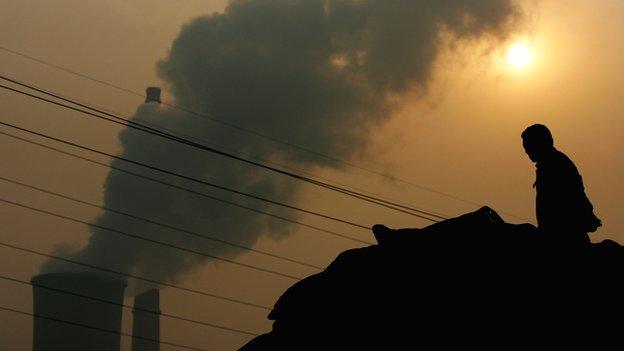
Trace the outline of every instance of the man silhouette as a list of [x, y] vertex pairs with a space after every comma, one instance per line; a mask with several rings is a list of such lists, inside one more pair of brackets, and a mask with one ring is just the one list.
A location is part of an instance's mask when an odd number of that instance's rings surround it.
[[533, 186], [536, 190], [536, 213], [538, 229], [550, 238], [560, 243], [576, 246], [589, 244], [588, 232], [594, 232], [602, 223], [593, 213], [593, 207], [585, 193], [582, 178], [573, 162], [564, 154], [555, 148], [552, 135], [548, 128], [541, 124], [534, 124], [524, 130], [522, 134], [523, 146], [530, 160], [536, 163], [536, 180]]

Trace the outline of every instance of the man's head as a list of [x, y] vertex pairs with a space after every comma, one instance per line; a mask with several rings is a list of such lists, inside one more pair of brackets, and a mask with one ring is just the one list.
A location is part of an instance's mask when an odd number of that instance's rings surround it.
[[540, 124], [534, 124], [525, 129], [521, 136], [523, 140], [523, 146], [529, 158], [534, 162], [538, 162], [549, 152], [553, 149], [554, 145], [552, 135], [548, 128], [544, 125]]

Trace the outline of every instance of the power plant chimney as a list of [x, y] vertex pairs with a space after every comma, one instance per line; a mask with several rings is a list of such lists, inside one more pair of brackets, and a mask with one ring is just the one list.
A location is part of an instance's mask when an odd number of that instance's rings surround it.
[[[151, 289], [136, 296], [134, 300], [133, 317], [133, 328], [132, 351], [158, 351], [160, 346], [158, 341], [160, 335], [159, 314], [160, 316], [159, 301], [159, 289]], [[152, 339], [157, 341], [146, 340], [142, 338]]]
[[[120, 347], [120, 338], [123, 296], [126, 284], [124, 280], [119, 280], [103, 276], [79, 273], [50, 273], [33, 277], [31, 281], [33, 285], [33, 306], [34, 314], [55, 319], [60, 321], [33, 317], [33, 351], [55, 351], [59, 350], [70, 351], [118, 351]], [[48, 289], [42, 287], [61, 290], [98, 299], [104, 301], [99, 301]], [[74, 324], [59, 322], [66, 321]], [[77, 324], [88, 326], [82, 327]]]
[[161, 89], [158, 87], [148, 87], [146, 90], [146, 98], [145, 103], [155, 102], [157, 103], [161, 103], [160, 94], [161, 96]]

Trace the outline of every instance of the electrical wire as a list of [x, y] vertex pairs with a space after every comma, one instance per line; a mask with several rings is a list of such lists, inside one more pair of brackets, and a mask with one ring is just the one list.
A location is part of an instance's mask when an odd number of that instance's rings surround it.
[[[4, 85], [0, 85], [0, 88], [64, 108], [78, 112], [137, 130], [169, 140], [174, 141], [202, 150], [268, 170], [275, 173], [290, 177], [297, 180], [302, 181], [355, 198], [400, 212], [431, 221], [438, 222], [426, 216], [442, 219], [448, 219], [442, 216], [415, 208], [361, 193], [337, 186], [308, 177], [297, 174], [229, 153], [215, 148], [170, 134], [118, 116], [115, 116], [111, 118], [32, 94]], [[11, 82], [48, 95], [57, 98], [55, 95], [27, 84], [0, 75], [0, 78]]]
[[301, 280], [302, 277], [292, 275], [260, 267], [253, 265], [240, 262], [195, 250], [149, 238], [144, 236], [92, 223], [82, 220], [57, 213], [5, 199], [6, 198], [0, 198], [0, 202], [23, 208], [76, 223], [82, 224], [109, 232], [128, 237], [174, 249], [225, 262], [261, 272], [270, 274], [294, 280]]
[[17, 283], [60, 293], [68, 295], [87, 299], [137, 311], [143, 312], [178, 320], [191, 323], [210, 327], [252, 336], [258, 336], [259, 334], [235, 328], [224, 326], [218, 324], [201, 321], [175, 315], [160, 311], [154, 311], [135, 306], [131, 306], [124, 304], [108, 300], [74, 292], [67, 290], [55, 288], [48, 286], [0, 275], [0, 279]]
[[[310, 214], [327, 219], [358, 227], [362, 229], [370, 229], [370, 227], [346, 220], [313, 211], [306, 210], [298, 207], [262, 197], [254, 195], [212, 183], [171, 171], [119, 156], [114, 155], [73, 143], [59, 139], [57, 141], [76, 147], [80, 148], [109, 157], [121, 160], [130, 163], [171, 175], [208, 186], [269, 203]], [[4, 88], [16, 92], [22, 93], [30, 97], [39, 98], [36, 96], [0, 84], [0, 88]], [[151, 134], [160, 136], [171, 139], [160, 131], [151, 131], [145, 130], [140, 127], [139, 130], [143, 130]], [[72, 108], [62, 104], [60, 105], [74, 110], [83, 112], [93, 116], [102, 117], [82, 110]], [[51, 100], [43, 99], [43, 101], [53, 103]], [[112, 121], [116, 123], [121, 123], [119, 122]], [[132, 125], [126, 125], [132, 127]], [[106, 118], [106, 120], [111, 120]]]
[[[69, 102], [88, 109], [117, 118], [119, 116], [126, 120], [134, 120], [153, 129], [157, 129], [189, 139], [204, 143], [231, 153], [261, 162], [266, 164], [270, 164], [290, 171], [300, 173], [315, 178], [320, 179], [331, 185], [337, 186], [362, 193], [391, 202], [393, 202], [408, 207], [409, 205], [402, 201], [385, 196], [360, 188], [348, 185], [325, 178], [316, 174], [313, 174], [304, 170], [293, 168], [287, 165], [270, 160], [265, 159], [251, 154], [234, 150], [225, 146], [213, 143], [203, 138], [199, 138], [194, 136], [169, 129], [161, 125], [148, 121], [128, 116], [112, 110], [63, 95], [57, 92], [46, 90], [31, 83], [29, 86], [33, 87], [33, 90], [55, 97], [63, 101]], [[8, 81], [24, 86], [21, 82], [12, 79]], [[436, 213], [441, 219], [448, 218], [443, 215]], [[435, 213], [435, 212], [429, 209], [424, 210], [430, 213]]]
[[228, 297], [199, 290], [185, 287], [133, 274], [123, 272], [107, 268], [54, 255], [31, 249], [18, 246], [0, 241], [0, 246], [29, 253], [35, 255], [92, 269], [107, 273], [118, 275], [124, 277], [142, 281], [157, 285], [163, 287], [167, 287], [216, 299], [269, 311], [273, 309], [271, 307]]
[[27, 312], [7, 307], [0, 306], [0, 310], [2, 310], [46, 320], [57, 322], [89, 329], [132, 338], [137, 339], [158, 343], [163, 345], [172, 346], [185, 349], [199, 351], [207, 351], [206, 349], [198, 348], [175, 343], [164, 341], [146, 337], [129, 334], [118, 331], [88, 325], [84, 324], [43, 315], [34, 313]]
[[106, 211], [144, 222], [156, 225], [164, 228], [173, 230], [223, 244], [238, 248], [242, 250], [258, 253], [266, 256], [283, 260], [289, 262], [320, 270], [324, 269], [324, 267], [297, 260], [250, 247], [234, 243], [233, 242], [202, 234], [158, 221], [135, 215], [108, 207], [82, 200], [46, 189], [28, 184], [12, 179], [0, 176], [0, 180], [34, 190], [78, 203], [87, 206], [100, 209]]
[[[181, 186], [173, 184], [151, 177], [91, 159], [56, 148], [4, 132], [0, 131], [0, 134], [43, 148], [74, 158], [78, 159], [107, 168], [153, 182], [213, 200], [267, 216], [314, 230], [326, 234], [365, 244], [375, 244], [372, 242], [356, 238], [334, 231], [308, 224], [285, 217], [226, 200], [197, 191]], [[0, 124], [25, 132], [52, 140], [56, 140], [55, 138], [23, 128], [19, 127], [0, 121]]]
[[[254, 136], [301, 151], [327, 159], [392, 181], [402, 183], [416, 188], [461, 202], [476, 206], [483, 206], [480, 203], [438, 190], [382, 172], [369, 168], [365, 167], [300, 146], [293, 143], [258, 132], [240, 126], [202, 113], [167, 102], [161, 102], [166, 106], [200, 118], [205, 119]], [[24, 58], [42, 65], [47, 66], [96, 83], [145, 99], [146, 95], [91, 76], [47, 61], [0, 45], [0, 50]], [[500, 211], [500, 213], [519, 219], [528, 221], [528, 219], [511, 213]]]

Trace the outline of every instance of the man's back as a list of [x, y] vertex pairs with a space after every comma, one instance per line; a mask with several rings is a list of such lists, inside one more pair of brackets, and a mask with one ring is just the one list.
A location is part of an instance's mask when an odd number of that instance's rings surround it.
[[537, 192], [536, 197], [536, 213], [539, 228], [548, 232], [570, 231], [587, 233], [596, 229], [591, 227], [597, 219], [593, 213], [593, 207], [585, 193], [582, 178], [573, 162], [564, 154], [554, 148], [549, 154], [537, 163], [535, 188]]
[[540, 124], [536, 124], [527, 128], [522, 134], [523, 146], [531, 161], [536, 162], [536, 181], [534, 185], [536, 189], [536, 214], [539, 229], [547, 235], [566, 239], [570, 238], [571, 242], [579, 241], [588, 242], [587, 233], [595, 231], [601, 224], [600, 220], [593, 214], [593, 207], [585, 193], [582, 178], [573, 162], [564, 154], [556, 149], [550, 132], [546, 126]]

